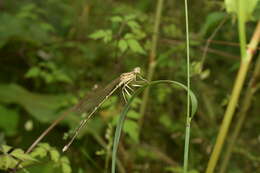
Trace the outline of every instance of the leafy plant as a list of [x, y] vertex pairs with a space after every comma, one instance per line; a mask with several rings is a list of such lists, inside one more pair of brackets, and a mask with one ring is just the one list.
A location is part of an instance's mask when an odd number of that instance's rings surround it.
[[40, 143], [35, 149], [34, 151], [29, 154], [27, 154], [21, 149], [14, 149], [11, 147], [7, 145], [2, 145], [1, 148], [0, 152], [3, 152], [0, 156], [0, 169], [3, 170], [10, 170], [16, 168], [17, 164], [22, 171], [28, 171], [32, 168], [29, 167], [35, 164], [40, 164], [41, 161], [46, 162], [45, 158], [48, 158], [52, 163], [52, 167], [53, 167], [52, 171], [48, 170], [53, 173], [55, 169], [56, 168], [60, 169], [63, 173], [70, 173], [72, 172], [71, 168], [70, 163], [67, 157], [63, 156], [61, 156], [59, 152], [48, 144], [46, 143]]

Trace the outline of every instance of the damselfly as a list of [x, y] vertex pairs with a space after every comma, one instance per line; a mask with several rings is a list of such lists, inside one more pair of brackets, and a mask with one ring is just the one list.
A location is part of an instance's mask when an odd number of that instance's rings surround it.
[[136, 83], [138, 78], [142, 81], [148, 82], [140, 75], [141, 71], [140, 67], [137, 67], [133, 69], [133, 71], [121, 74], [121, 75], [107, 86], [100, 92], [95, 93], [91, 95], [91, 97], [90, 98], [88, 94], [73, 108], [72, 112], [83, 113], [92, 108], [93, 108], [91, 112], [88, 114], [86, 118], [81, 121], [73, 136], [70, 140], [67, 145], [65, 145], [62, 151], [66, 151], [75, 139], [79, 133], [81, 129], [85, 126], [90, 119], [97, 110], [114, 92], [120, 88], [121, 88], [123, 97], [126, 102], [127, 102], [127, 98], [126, 97], [131, 95], [129, 91], [135, 91], [130, 87], [138, 86], [136, 87], [141, 86]]

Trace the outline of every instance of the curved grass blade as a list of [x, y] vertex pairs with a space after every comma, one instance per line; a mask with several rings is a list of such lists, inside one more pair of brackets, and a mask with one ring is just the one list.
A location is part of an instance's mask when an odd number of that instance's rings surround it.
[[[143, 86], [137, 90], [136, 90], [127, 103], [124, 108], [121, 114], [116, 128], [114, 141], [113, 145], [112, 158], [112, 173], [115, 173], [116, 167], [117, 154], [117, 150], [121, 134], [124, 123], [127, 113], [130, 108], [130, 106], [135, 97], [139, 95], [146, 87], [150, 87], [159, 84], [170, 84], [174, 86], [180, 87], [186, 90], [187, 92], [188, 88], [183, 84], [175, 81], [167, 80], [160, 80], [156, 81], [153, 81]], [[191, 106], [191, 113], [190, 118], [193, 119], [191, 118], [195, 115], [198, 105], [198, 103], [196, 97], [192, 91], [190, 89]]]

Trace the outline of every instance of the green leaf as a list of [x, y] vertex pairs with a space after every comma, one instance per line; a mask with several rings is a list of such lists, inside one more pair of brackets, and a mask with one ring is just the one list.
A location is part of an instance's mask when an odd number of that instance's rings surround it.
[[19, 104], [34, 117], [38, 120], [42, 122], [48, 122], [54, 119], [58, 116], [57, 110], [61, 108], [62, 106], [61, 102], [62, 104], [67, 98], [67, 96], [63, 95], [53, 95], [41, 94], [30, 92], [26, 90], [22, 87], [18, 85], [14, 84], [0, 84], [0, 102], [7, 103], [14, 103]]
[[[238, 15], [240, 12], [242, 16], [243, 16], [245, 20], [249, 20], [251, 18], [255, 8], [257, 8], [256, 7], [258, 0], [225, 0], [225, 4], [227, 11], [227, 12], [232, 13], [236, 13]], [[240, 8], [242, 9], [239, 9]]]
[[30, 154], [31, 156], [35, 158], [35, 157], [39, 157], [42, 158], [46, 157], [47, 153], [47, 150], [41, 147], [36, 147]]
[[15, 135], [17, 132], [17, 128], [19, 120], [19, 115], [17, 111], [15, 110], [8, 109], [5, 107], [1, 105], [0, 106], [0, 129], [3, 129], [6, 135], [9, 136]]
[[139, 128], [138, 123], [132, 120], [126, 120], [124, 126], [123, 130], [125, 130], [123, 131], [131, 137], [129, 138], [132, 138], [135, 143], [138, 143], [139, 141]]
[[135, 35], [132, 33], [126, 33], [123, 38], [126, 40], [135, 38]]
[[129, 14], [131, 15], [124, 16], [124, 20], [129, 21], [135, 19], [137, 16], [134, 14]]
[[131, 109], [128, 113], [128, 117], [133, 119], [137, 119], [136, 120], [140, 118], [141, 116], [142, 115], [137, 112], [132, 110]]
[[51, 150], [51, 146], [47, 143], [39, 143], [38, 146], [45, 149], [47, 151]]
[[140, 27], [140, 25], [136, 22], [132, 20], [128, 22], [127, 21], [127, 25], [133, 30], [141, 28]]
[[106, 36], [107, 34], [108, 33], [104, 30], [99, 30], [89, 35], [89, 37], [96, 40], [96, 39], [100, 39]]
[[70, 164], [70, 162], [68, 158], [64, 156], [62, 156], [60, 160], [62, 163]]
[[72, 83], [72, 79], [68, 76], [62, 72], [60, 71], [56, 71], [54, 74], [57, 81], [61, 82]]
[[13, 148], [7, 145], [2, 145], [4, 146], [0, 147], [0, 151], [2, 151], [4, 153], [8, 153], [10, 149], [11, 149]]
[[111, 30], [107, 30], [106, 33], [106, 34], [103, 38], [104, 43], [107, 43], [112, 40], [112, 31]]
[[21, 160], [25, 160], [23, 161], [27, 160], [32, 161], [36, 161], [36, 159], [35, 159], [31, 156], [29, 154], [25, 154], [23, 150], [19, 149], [15, 149], [11, 154], [13, 156]]
[[59, 152], [55, 149], [51, 149], [50, 152], [51, 161], [52, 159], [54, 162], [58, 162], [59, 158], [60, 158], [60, 156]]
[[114, 16], [110, 18], [111, 21], [115, 23], [118, 23], [123, 21], [122, 17], [118, 16]]
[[29, 70], [25, 75], [26, 78], [31, 78], [39, 76], [39, 75], [41, 71], [38, 67], [33, 67], [29, 69]]
[[133, 39], [128, 39], [130, 40], [127, 40], [128, 45], [131, 50], [136, 53], [145, 54], [145, 52], [143, 48], [141, 46], [137, 40]]
[[70, 168], [70, 163], [68, 159], [68, 158], [63, 156], [62, 158], [61, 156], [60, 163], [61, 161], [62, 172], [65, 173], [71, 173], [72, 171], [71, 166]]
[[204, 34], [210, 33], [211, 28], [212, 29], [215, 29], [216, 27], [225, 16], [225, 13], [221, 12], [214, 12], [210, 13], [207, 17], [206, 20], [203, 25], [200, 31], [200, 34], [204, 36], [206, 35]]
[[127, 42], [123, 39], [122, 39], [120, 40], [119, 41], [118, 46], [121, 52], [125, 52], [128, 47], [128, 46]]
[[63, 165], [62, 163], [62, 172], [65, 173], [71, 173], [72, 171], [72, 170], [69, 164], [64, 163]]
[[106, 43], [112, 40], [112, 31], [110, 30], [99, 30], [95, 32], [90, 35], [89, 37], [96, 40], [99, 39], [104, 39], [102, 40]]
[[13, 158], [7, 155], [0, 155], [0, 170], [6, 170], [10, 168], [14, 168], [17, 162], [18, 161]]

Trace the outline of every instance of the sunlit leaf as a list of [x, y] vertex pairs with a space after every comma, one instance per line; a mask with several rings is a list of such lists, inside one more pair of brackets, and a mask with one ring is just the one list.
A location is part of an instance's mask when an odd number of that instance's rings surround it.
[[127, 40], [128, 45], [130, 49], [134, 52], [142, 54], [145, 54], [145, 51], [144, 50], [137, 40], [133, 39], [128, 39], [130, 40]]
[[119, 41], [118, 46], [121, 52], [125, 52], [128, 47], [128, 45], [126, 41], [122, 39], [120, 40]]
[[29, 154], [25, 154], [23, 150], [19, 149], [15, 149], [15, 150], [11, 152], [11, 155], [21, 160], [27, 160], [36, 161], [36, 159], [35, 159], [31, 156]]
[[127, 24], [132, 30], [140, 28], [140, 26], [136, 21], [130, 20], [132, 21], [127, 22]]
[[100, 39], [106, 36], [107, 34], [107, 32], [103, 30], [99, 30], [89, 35], [90, 38], [95, 39]]
[[113, 22], [122, 22], [123, 21], [122, 17], [118, 16], [114, 16], [109, 19]]
[[38, 67], [33, 67], [28, 70], [30, 71], [27, 71], [27, 73], [25, 75], [26, 78], [30, 78], [39, 76], [39, 75], [41, 71]]
[[50, 152], [51, 161], [52, 159], [55, 163], [56, 162], [59, 160], [60, 156], [59, 152], [55, 149], [51, 149]]
[[[253, 14], [254, 10], [256, 7], [258, 0], [225, 0], [225, 2], [226, 8], [229, 13], [236, 13], [238, 16], [239, 12], [246, 20], [249, 20], [252, 16], [252, 12]], [[242, 9], [239, 9], [240, 8]]]

